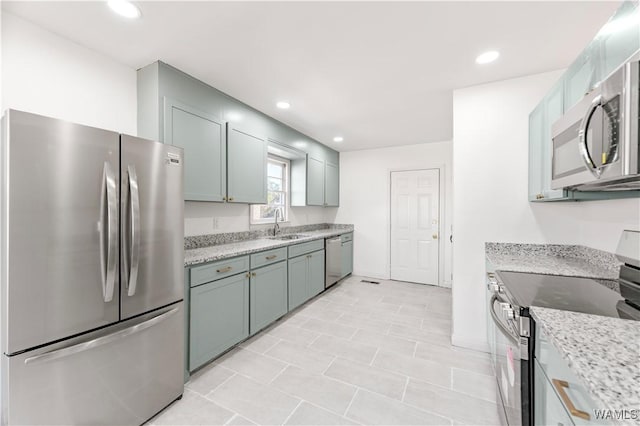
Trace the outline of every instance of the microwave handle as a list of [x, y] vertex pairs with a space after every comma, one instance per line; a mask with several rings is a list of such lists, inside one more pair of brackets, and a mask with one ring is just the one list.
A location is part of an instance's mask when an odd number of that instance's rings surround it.
[[579, 130], [579, 147], [582, 159], [589, 170], [595, 176], [599, 178], [600, 172], [590, 156], [587, 146], [587, 128], [592, 117], [596, 109], [601, 106], [603, 102], [602, 95], [598, 95], [593, 100], [582, 120]]

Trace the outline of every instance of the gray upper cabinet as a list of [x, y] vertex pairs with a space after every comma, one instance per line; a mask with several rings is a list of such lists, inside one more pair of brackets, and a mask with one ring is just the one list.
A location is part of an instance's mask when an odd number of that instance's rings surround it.
[[626, 1], [620, 7], [609, 21], [601, 30], [594, 41], [594, 49], [597, 49], [598, 53], [600, 69], [600, 74], [604, 79], [613, 72], [618, 66], [624, 62], [640, 49], [640, 25], [638, 25], [640, 12], [640, 7], [637, 1]]
[[330, 152], [328, 153], [314, 153], [314, 155], [307, 155], [307, 159], [292, 161], [291, 166], [291, 206], [314, 206], [339, 207], [339, 157], [337, 152]]
[[552, 142], [552, 125], [604, 79], [640, 49], [640, 26], [627, 24], [637, 21], [639, 13], [637, 1], [625, 1], [586, 48], [579, 55], [531, 113], [529, 119], [529, 201], [571, 201], [637, 197], [637, 191], [610, 191], [586, 192], [563, 189], [551, 190], [551, 181], [553, 161]]
[[221, 120], [210, 114], [200, 111], [171, 99], [165, 98], [164, 129], [164, 142], [184, 149], [185, 177], [184, 187], [185, 191], [185, 200], [196, 201], [222, 201], [226, 193], [226, 159], [225, 126]]
[[326, 162], [325, 165], [325, 206], [332, 207], [339, 207], [339, 165]]
[[[311, 175], [310, 200], [307, 200], [307, 168], [306, 159], [292, 160], [291, 175], [291, 200], [293, 206], [318, 205], [333, 205], [337, 197], [337, 191], [324, 195], [326, 164], [339, 165], [339, 153], [255, 109], [167, 64], [157, 61], [137, 71], [138, 136], [180, 146], [185, 149], [185, 190], [187, 200], [204, 201], [226, 201], [225, 197], [233, 198], [230, 202], [249, 203], [265, 203], [266, 197], [266, 166], [267, 138], [313, 158]], [[231, 125], [225, 139], [225, 122], [241, 124], [241, 130]], [[327, 174], [328, 184], [337, 187], [337, 176]], [[168, 110], [164, 103], [165, 98], [170, 100]], [[217, 143], [222, 142], [218, 150]]]
[[262, 204], [267, 203], [267, 140], [228, 123], [227, 136], [227, 202]]
[[324, 206], [325, 203], [324, 198], [325, 172], [325, 161], [309, 156], [307, 160], [307, 205], [312, 206]]

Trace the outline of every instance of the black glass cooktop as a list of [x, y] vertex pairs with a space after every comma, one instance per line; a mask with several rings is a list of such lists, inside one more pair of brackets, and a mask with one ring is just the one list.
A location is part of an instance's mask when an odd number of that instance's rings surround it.
[[617, 282], [612, 280], [605, 280], [601, 281], [585, 278], [513, 272], [498, 272], [498, 275], [505, 286], [514, 303], [522, 307], [536, 306], [611, 317], [628, 318], [625, 314], [620, 312], [619, 304], [624, 303], [624, 299], [620, 294]]

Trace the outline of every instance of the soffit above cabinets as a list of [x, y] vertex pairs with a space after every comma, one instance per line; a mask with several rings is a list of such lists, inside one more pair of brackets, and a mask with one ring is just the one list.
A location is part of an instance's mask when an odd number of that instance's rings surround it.
[[[452, 89], [567, 67], [618, 6], [618, 2], [231, 2], [137, 2], [142, 11], [141, 19], [128, 21], [112, 13], [104, 2], [2, 2], [2, 9], [136, 69], [162, 60], [339, 151], [452, 140]], [[476, 55], [490, 49], [500, 50], [500, 57], [496, 62], [482, 66], [475, 63]], [[292, 104], [290, 110], [277, 109], [276, 102], [284, 98]], [[344, 142], [332, 142], [335, 135], [344, 135]]]

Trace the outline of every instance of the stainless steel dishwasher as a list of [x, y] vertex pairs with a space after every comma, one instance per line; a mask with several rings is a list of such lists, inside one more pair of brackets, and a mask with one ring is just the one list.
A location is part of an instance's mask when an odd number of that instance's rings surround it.
[[342, 277], [342, 241], [340, 236], [337, 237], [326, 239], [326, 273], [325, 288], [328, 288], [337, 283]]

